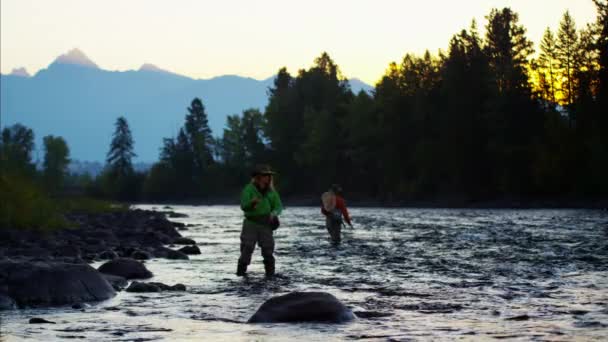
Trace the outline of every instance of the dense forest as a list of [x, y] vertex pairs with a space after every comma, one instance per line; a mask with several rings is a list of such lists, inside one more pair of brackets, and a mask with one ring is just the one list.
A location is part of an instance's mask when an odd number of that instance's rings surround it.
[[32, 160], [34, 133], [26, 127], [17, 125], [4, 128], [0, 148], [1, 186], [7, 189], [31, 180], [32, 188], [51, 195], [76, 193], [128, 201], [192, 200], [233, 195], [247, 180], [254, 163], [270, 163], [279, 174], [275, 182], [285, 196], [317, 195], [333, 183], [341, 183], [350, 196], [388, 202], [427, 199], [458, 198], [468, 202], [505, 198], [606, 198], [608, 189], [608, 0], [594, 0], [598, 11], [597, 20], [579, 30], [567, 11], [558, 28], [547, 28], [542, 41], [534, 48], [515, 12], [508, 8], [492, 10], [486, 17], [485, 34], [481, 35], [476, 22], [453, 36], [446, 51], [421, 55], [406, 54], [401, 62], [390, 64], [372, 93], [353, 94], [339, 67], [327, 53], [322, 53], [310, 68], [292, 75], [284, 67], [278, 71], [264, 112], [252, 108], [228, 117], [225, 130], [214, 135], [209, 128], [204, 103], [198, 98], [191, 101], [178, 136], [164, 138], [158, 161], [148, 172], [136, 173], [132, 165], [134, 143], [127, 121], [121, 117], [117, 119], [114, 136], [109, 145], [106, 170], [96, 178], [68, 174], [69, 149], [62, 137], [44, 137], [45, 156], [42, 170], [37, 170]]

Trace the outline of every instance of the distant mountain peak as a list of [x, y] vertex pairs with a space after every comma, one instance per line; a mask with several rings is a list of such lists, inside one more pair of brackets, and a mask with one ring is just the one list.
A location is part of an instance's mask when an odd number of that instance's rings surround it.
[[75, 48], [66, 53], [61, 55], [55, 59], [54, 63], [61, 64], [67, 64], [76, 65], [94, 68], [98, 68], [99, 67], [80, 50]]
[[31, 76], [24, 67], [20, 67], [22, 68], [13, 68], [12, 72], [8, 75], [14, 76], [25, 77], [31, 77]]
[[150, 63], [144, 63], [139, 69], [139, 71], [148, 71], [155, 72], [172, 73], [155, 65]]
[[352, 90], [354, 94], [358, 94], [360, 91], [364, 91], [369, 94], [371, 94], [374, 88], [374, 87], [357, 78], [350, 78], [348, 81]]

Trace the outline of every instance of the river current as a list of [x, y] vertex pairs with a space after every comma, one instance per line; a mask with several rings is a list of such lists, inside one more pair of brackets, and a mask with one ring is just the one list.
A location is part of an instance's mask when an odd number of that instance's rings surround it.
[[[70, 308], [29, 309], [0, 312], [0, 341], [33, 339], [46, 341], [82, 339], [96, 341], [211, 340], [216, 341], [260, 341], [405, 340], [604, 340], [608, 334], [608, 212], [588, 210], [513, 210], [352, 208], [355, 229], [344, 228], [342, 245], [331, 245], [319, 208], [289, 207], [282, 214], [282, 226], [275, 233], [278, 277], [266, 280], [260, 251], [257, 247], [246, 279], [235, 277], [242, 214], [237, 206], [178, 206], [138, 205], [144, 209], [171, 210], [188, 216], [174, 220], [189, 225], [182, 235], [195, 239], [203, 253], [184, 260], [153, 259], [145, 263], [155, 276], [147, 281], [186, 284], [187, 292], [139, 293], [120, 292], [113, 299], [88, 305], [83, 311]], [[352, 309], [360, 318], [346, 324], [243, 324], [266, 299], [293, 291], [322, 291], [331, 293]], [[58, 324], [29, 325], [29, 317], [42, 317]]]

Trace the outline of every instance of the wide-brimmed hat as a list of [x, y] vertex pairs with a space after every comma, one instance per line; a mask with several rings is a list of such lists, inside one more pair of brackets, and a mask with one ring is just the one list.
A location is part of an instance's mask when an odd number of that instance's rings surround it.
[[276, 174], [271, 168], [269, 165], [265, 164], [257, 164], [251, 173], [251, 176], [254, 177], [260, 175], [272, 175]]

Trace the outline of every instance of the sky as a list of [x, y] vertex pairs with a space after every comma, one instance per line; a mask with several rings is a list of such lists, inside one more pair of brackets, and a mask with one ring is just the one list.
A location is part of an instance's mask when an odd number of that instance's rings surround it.
[[46, 67], [58, 56], [74, 48], [80, 49], [101, 68], [111, 70], [138, 69], [143, 63], [150, 63], [173, 72], [195, 78], [208, 78], [221, 75], [232, 74], [262, 79], [272, 76], [283, 65], [292, 73], [312, 65], [314, 58], [327, 51], [347, 78], [356, 77], [372, 85], [379, 80], [391, 61], [400, 61], [407, 52], [422, 53], [427, 49], [433, 52], [447, 48], [450, 38], [464, 28], [468, 28], [472, 19], [476, 19], [482, 32], [486, 16], [492, 8], [510, 7], [520, 14], [520, 21], [528, 30], [528, 38], [538, 44], [546, 27], [556, 29], [564, 12], [568, 9], [579, 27], [595, 20], [596, 11], [592, 0], [369, 0], [309, 0], [305, 1], [279, 0], [212, 0], [0, 0], [0, 73], [10, 73], [13, 68], [24, 67], [32, 74]]

